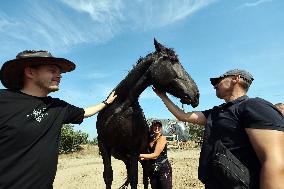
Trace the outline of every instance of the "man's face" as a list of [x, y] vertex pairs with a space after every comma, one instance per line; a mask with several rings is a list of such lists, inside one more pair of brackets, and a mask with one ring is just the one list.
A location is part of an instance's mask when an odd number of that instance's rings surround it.
[[59, 67], [54, 65], [42, 65], [35, 68], [32, 68], [34, 75], [33, 80], [35, 85], [48, 93], [52, 92], [60, 90], [59, 89], [59, 85], [61, 77], [61, 71]]
[[232, 81], [235, 76], [227, 76], [229, 77], [220, 78], [220, 79], [216, 85], [214, 87], [216, 90], [216, 96], [221, 99], [223, 99], [228, 96], [231, 95], [233, 88], [234, 85]]

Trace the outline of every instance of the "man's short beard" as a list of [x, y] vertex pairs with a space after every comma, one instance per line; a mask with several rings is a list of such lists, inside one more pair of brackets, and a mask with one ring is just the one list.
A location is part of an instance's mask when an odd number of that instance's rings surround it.
[[55, 92], [59, 90], [59, 86], [55, 85], [51, 85], [52, 81], [51, 80], [49, 81], [48, 82], [49, 87], [48, 88], [50, 92]]
[[58, 86], [56, 87], [51, 86], [50, 88], [49, 86], [50, 92], [54, 92], [59, 91], [59, 87]]

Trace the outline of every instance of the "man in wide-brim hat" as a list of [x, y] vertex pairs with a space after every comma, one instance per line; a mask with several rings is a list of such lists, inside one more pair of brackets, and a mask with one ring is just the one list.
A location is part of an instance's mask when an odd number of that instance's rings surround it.
[[57, 66], [60, 70], [61, 73], [69, 72], [74, 70], [76, 66], [75, 65], [74, 63], [66, 59], [53, 57], [50, 52], [44, 51], [23, 51], [17, 55], [15, 59], [11, 60], [8, 61], [4, 63], [1, 69], [1, 81], [4, 86], [9, 89], [22, 89], [23, 85], [23, 81], [24, 79], [23, 77], [24, 69], [28, 67], [35, 67], [41, 65], [53, 65]]
[[15, 59], [5, 62], [2, 67], [0, 74], [2, 84], [8, 89], [0, 89], [0, 188], [19, 189], [32, 189], [30, 188], [52, 189], [56, 171], [59, 147], [59, 141], [61, 128], [63, 124], [78, 124], [82, 123], [83, 119], [92, 116], [113, 102], [116, 97], [113, 91], [106, 100], [98, 104], [84, 109], [72, 105], [62, 100], [46, 96], [50, 93], [58, 90], [62, 73], [69, 72], [75, 69], [75, 64], [67, 59], [53, 57], [48, 51], [32, 51], [28, 50], [18, 54]]

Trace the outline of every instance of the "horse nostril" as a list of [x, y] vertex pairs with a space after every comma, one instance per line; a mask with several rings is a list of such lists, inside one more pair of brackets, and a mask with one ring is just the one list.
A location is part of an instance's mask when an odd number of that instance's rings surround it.
[[199, 103], [199, 98], [194, 98], [192, 103], [193, 103], [195, 107], [197, 107]]

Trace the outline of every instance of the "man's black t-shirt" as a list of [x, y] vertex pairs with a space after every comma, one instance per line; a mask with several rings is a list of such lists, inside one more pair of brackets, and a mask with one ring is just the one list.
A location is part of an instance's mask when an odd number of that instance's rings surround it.
[[250, 170], [252, 177], [256, 177], [257, 181], [259, 178], [260, 168], [260, 163], [245, 131], [246, 128], [262, 129], [266, 129], [284, 131], [284, 118], [276, 108], [270, 103], [260, 98], [248, 98], [247, 96], [243, 96], [235, 100], [218, 106], [216, 106], [209, 110], [204, 111], [203, 113], [207, 119], [203, 140], [204, 140], [200, 156], [199, 174], [204, 174], [208, 157], [215, 141], [221, 139], [222, 143]]
[[43, 189], [52, 188], [52, 184], [56, 173], [58, 157], [58, 152], [60, 133], [62, 125], [67, 123], [80, 124], [83, 120], [84, 110], [69, 104], [59, 99], [48, 97], [34, 97], [20, 92], [8, 90], [0, 90], [0, 189]]

